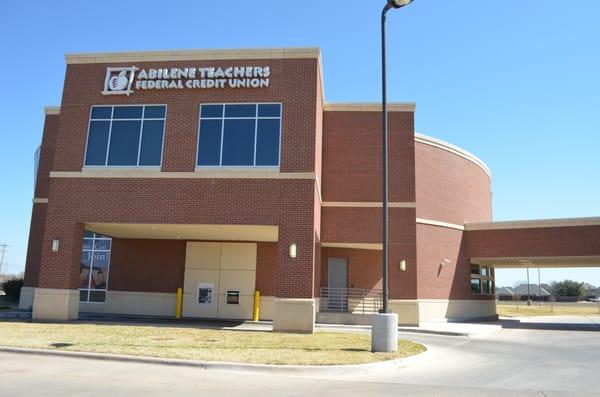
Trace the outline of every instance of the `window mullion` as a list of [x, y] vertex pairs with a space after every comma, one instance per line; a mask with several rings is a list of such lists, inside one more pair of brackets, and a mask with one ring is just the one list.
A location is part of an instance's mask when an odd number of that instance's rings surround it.
[[113, 119], [114, 111], [114, 106], [112, 106], [111, 109], [111, 117], [109, 127], [109, 132], [107, 145], [106, 152], [106, 156], [104, 166], [108, 166], [108, 161], [110, 149], [112, 132]]
[[257, 146], [257, 142], [258, 122], [258, 103], [254, 106], [256, 107], [255, 112], [255, 116], [254, 120], [255, 124], [254, 137], [254, 147], [253, 162], [253, 166], [256, 166], [256, 160]]
[[224, 108], [223, 110], [223, 116], [221, 119], [221, 132], [220, 151], [219, 166], [222, 166], [223, 146], [224, 142], [224, 135], [225, 121]]
[[[140, 121], [140, 128], [138, 146], [137, 161], [136, 166], [140, 166], [141, 149], [142, 141], [143, 128], [144, 124], [144, 121], [145, 105], [142, 109], [142, 117]], [[164, 125], [163, 127], [163, 135], [164, 133]], [[161, 152], [161, 156], [162, 158], [162, 154]]]

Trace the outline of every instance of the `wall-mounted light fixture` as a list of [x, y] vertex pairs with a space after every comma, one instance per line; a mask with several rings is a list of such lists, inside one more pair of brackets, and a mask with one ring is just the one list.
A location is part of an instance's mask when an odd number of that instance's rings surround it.
[[444, 258], [441, 263], [441, 266], [444, 266], [450, 264], [451, 262], [448, 258]]
[[55, 253], [59, 251], [60, 241], [58, 238], [54, 238], [53, 240], [52, 238], [52, 243], [51, 248], [52, 252], [56, 252]]
[[296, 258], [297, 254], [297, 246], [295, 243], [291, 243], [289, 247], [289, 254], [290, 258]]
[[400, 263], [400, 270], [402, 271], [406, 271], [406, 260], [401, 260]]

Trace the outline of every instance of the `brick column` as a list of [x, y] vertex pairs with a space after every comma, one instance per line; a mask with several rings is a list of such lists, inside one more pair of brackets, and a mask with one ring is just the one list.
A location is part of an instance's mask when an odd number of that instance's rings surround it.
[[[277, 257], [277, 292], [274, 310], [274, 331], [314, 332], [315, 310], [314, 287], [315, 257], [315, 250], [314, 181], [310, 180], [302, 181], [286, 181], [287, 186], [282, 192], [282, 202], [286, 203], [286, 208], [282, 209], [279, 228], [278, 250]], [[290, 258], [290, 244], [296, 244], [296, 258]]]
[[[79, 304], [79, 268], [84, 228], [84, 224], [69, 220], [64, 220], [52, 213], [52, 208], [49, 208], [49, 212], [42, 244], [41, 260], [40, 265], [38, 287], [35, 291], [32, 316], [34, 320], [71, 320], [78, 318]], [[55, 237], [60, 241], [58, 252], [52, 252], [52, 241]], [[68, 212], [61, 209], [63, 216]]]

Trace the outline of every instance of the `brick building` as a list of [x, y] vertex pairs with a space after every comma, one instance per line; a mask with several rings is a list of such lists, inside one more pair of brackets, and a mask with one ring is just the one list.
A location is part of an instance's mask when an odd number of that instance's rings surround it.
[[[334, 104], [325, 102], [319, 49], [280, 49], [158, 52], [69, 55], [61, 106], [46, 108], [45, 126], [40, 147], [25, 276], [20, 306], [33, 309], [33, 319], [74, 319], [82, 312], [175, 316], [177, 288], [183, 288], [183, 317], [245, 319], [252, 318], [255, 290], [260, 291], [260, 319], [273, 320], [275, 330], [312, 331], [316, 315], [320, 321], [360, 321], [355, 314], [376, 310], [381, 282], [381, 107], [376, 104]], [[494, 267], [536, 261], [594, 264], [600, 255], [600, 220], [596, 218], [508, 223], [492, 223], [490, 171], [482, 161], [457, 146], [414, 132], [414, 104], [393, 104], [389, 106], [390, 218], [389, 279], [390, 307], [406, 325], [432, 320], [494, 317]], [[579, 240], [547, 246], [546, 242], [561, 241], [563, 234]]]

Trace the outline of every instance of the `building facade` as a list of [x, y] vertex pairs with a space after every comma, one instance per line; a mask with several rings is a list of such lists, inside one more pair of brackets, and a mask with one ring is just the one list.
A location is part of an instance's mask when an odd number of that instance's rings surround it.
[[[328, 312], [355, 312], [349, 297], [354, 293], [367, 294], [381, 289], [381, 106], [374, 104], [326, 104], [319, 49], [281, 49], [159, 52], [69, 55], [61, 106], [46, 108], [44, 131], [40, 146], [25, 276], [20, 306], [33, 309], [33, 319], [72, 320], [81, 312], [175, 316], [177, 288], [183, 288], [183, 317], [252, 319], [255, 291], [260, 291], [260, 319], [273, 320], [275, 330], [312, 332], [317, 315], [326, 321]], [[502, 227], [492, 222], [490, 171], [482, 161], [458, 147], [414, 132], [415, 104], [392, 104], [389, 108], [390, 219], [389, 276], [390, 307], [405, 325], [430, 320], [487, 318], [495, 315], [493, 269], [498, 261], [529, 257], [528, 247], [509, 256], [486, 252], [504, 248], [486, 241], [484, 233], [496, 234], [515, 226]], [[592, 263], [599, 254], [600, 221], [584, 220], [591, 230], [583, 230], [588, 246], [570, 251]], [[546, 223], [547, 227], [581, 227], [582, 220], [558, 225]], [[469, 233], [474, 234], [473, 255], [469, 250]], [[539, 232], [541, 225], [516, 229]], [[352, 321], [336, 314], [331, 321]]]

